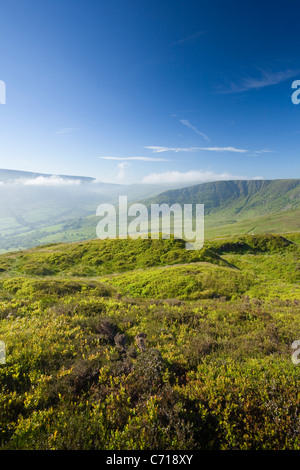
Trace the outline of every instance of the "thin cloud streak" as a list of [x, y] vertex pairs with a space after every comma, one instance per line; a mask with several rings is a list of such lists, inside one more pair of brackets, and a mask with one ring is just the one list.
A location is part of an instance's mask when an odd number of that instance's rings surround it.
[[244, 92], [255, 89], [257, 90], [263, 88], [271, 86], [276, 85], [287, 80], [296, 76], [299, 72], [299, 70], [291, 70], [275, 72], [270, 72], [263, 70], [261, 70], [262, 77], [258, 78], [248, 77], [243, 79], [240, 84], [232, 83], [228, 89], [219, 90], [219, 94], [231, 94]]
[[204, 34], [204, 31], [201, 31], [201, 30], [193, 34], [183, 38], [176, 41], [172, 44], [173, 46], [184, 43], [196, 38]]
[[261, 149], [263, 150], [258, 150], [254, 151], [249, 155], [252, 156], [257, 156], [265, 154], [274, 153], [274, 151], [273, 150], [265, 149]]
[[249, 151], [245, 149], [240, 149], [232, 147], [209, 147], [207, 148], [202, 148], [201, 150], [211, 151], [218, 152], [229, 152], [242, 153], [246, 153]]
[[196, 170], [192, 170], [187, 172], [172, 171], [160, 173], [154, 173], [150, 174], [143, 178], [142, 182], [146, 184], [169, 183], [173, 184], [178, 183], [200, 183], [218, 181], [236, 180], [263, 179], [262, 177], [249, 178], [249, 177], [237, 175], [232, 175], [226, 171], [220, 174], [216, 173], [212, 171]]
[[40, 176], [39, 176], [35, 178], [27, 179], [22, 179], [16, 180], [17, 185], [18, 184], [22, 184], [25, 186], [77, 186], [81, 184], [80, 180], [61, 177], [61, 176], [52, 175], [48, 177]]
[[100, 156], [99, 159], [109, 160], [118, 161], [147, 161], [152, 162], [165, 161], [169, 161], [171, 160], [167, 159], [152, 157], [122, 157], [104, 156]]
[[205, 134], [199, 130], [188, 121], [190, 120], [182, 119], [181, 118], [180, 123], [189, 128], [199, 135], [201, 136], [208, 141], [210, 141], [210, 138]]
[[153, 153], [161, 153], [166, 152], [168, 151], [177, 153], [180, 152], [187, 152], [202, 151], [223, 152], [248, 153], [247, 152], [249, 151], [245, 149], [240, 149], [233, 147], [199, 147], [177, 148], [166, 147], [154, 146], [146, 146], [145, 148], [152, 150]]
[[183, 148], [173, 148], [169, 147], [153, 146], [145, 146], [146, 149], [148, 149], [152, 150], [153, 153], [161, 153], [170, 151], [173, 152], [177, 153], [178, 152], [192, 152], [196, 150], [197, 150], [201, 149], [197, 147]]

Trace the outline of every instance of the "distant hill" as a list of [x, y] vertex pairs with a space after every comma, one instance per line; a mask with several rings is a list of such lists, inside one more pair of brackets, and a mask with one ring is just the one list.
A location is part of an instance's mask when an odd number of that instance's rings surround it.
[[166, 203], [170, 204], [177, 203], [181, 204], [188, 203], [196, 204], [201, 203], [205, 205], [205, 214], [215, 214], [221, 211], [225, 211], [233, 216], [240, 217], [245, 214], [258, 215], [272, 214], [283, 211], [300, 208], [300, 179], [292, 179], [290, 180], [278, 180], [222, 181], [200, 184], [194, 186], [181, 189], [169, 190], [152, 199], [150, 203]]
[[200, 184], [185, 188], [165, 191], [156, 197], [146, 201], [147, 205], [154, 203], [204, 204], [205, 216], [206, 237], [219, 235], [224, 236], [232, 234], [275, 232], [282, 233], [290, 231], [296, 231], [300, 229], [300, 179], [281, 180], [242, 180], [222, 181]]

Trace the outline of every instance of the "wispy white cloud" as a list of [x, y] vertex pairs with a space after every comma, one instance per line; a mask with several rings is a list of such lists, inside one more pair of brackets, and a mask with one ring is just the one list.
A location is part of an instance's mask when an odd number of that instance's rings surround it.
[[259, 89], [278, 84], [296, 76], [299, 72], [299, 70], [288, 70], [284, 71], [272, 72], [264, 70], [260, 70], [262, 76], [258, 77], [245, 77], [238, 83], [231, 83], [228, 88], [224, 88], [219, 91], [220, 94], [229, 94], [245, 92], [249, 90], [255, 89]]
[[78, 130], [78, 128], [72, 127], [66, 127], [61, 129], [56, 132], [57, 135], [64, 135], [69, 134], [77, 130]]
[[117, 179], [119, 180], [123, 180], [125, 177], [125, 168], [131, 165], [127, 162], [123, 162], [118, 164], [118, 168]]
[[174, 42], [173, 41], [173, 46], [176, 45], [181, 44], [194, 39], [204, 34], [204, 31], [200, 30], [196, 32], [195, 33], [180, 39]]
[[146, 149], [148, 149], [152, 150], [153, 153], [159, 153], [168, 152], [168, 151], [177, 153], [178, 152], [192, 152], [199, 149], [198, 147], [180, 148], [156, 146], [145, 146]]
[[250, 156], [257, 156], [265, 154], [274, 153], [274, 151], [272, 150], [267, 149], [263, 149], [261, 150], [256, 150], [252, 152], [251, 152]]
[[6, 85], [4, 81], [0, 80], [0, 104], [6, 104]]
[[73, 185], [77, 186], [81, 184], [81, 182], [79, 179], [65, 178], [59, 176], [54, 175], [47, 177], [43, 176], [39, 176], [35, 178], [24, 179], [26, 178], [21, 178], [17, 180], [16, 181], [17, 184], [22, 184], [25, 186], [60, 186]]
[[161, 158], [151, 157], [145, 157], [141, 156], [133, 157], [123, 157], [105, 156], [100, 156], [99, 159], [109, 160], [122, 161], [153, 161], [151, 162], [158, 161], [169, 161], [171, 160]]
[[185, 152], [204, 151], [223, 152], [227, 152], [246, 153], [249, 151], [245, 149], [241, 149], [233, 147], [190, 147], [186, 148], [174, 147], [149, 146], [148, 146], [144, 147], [153, 151], [153, 153], [157, 153], [168, 152], [168, 151], [177, 153], [180, 152]]
[[201, 150], [217, 152], [227, 152], [242, 153], [246, 153], [249, 151], [245, 149], [241, 149], [233, 147], [208, 147], [206, 148], [201, 148]]
[[208, 141], [211, 139], [205, 134], [199, 130], [193, 125], [191, 124], [189, 120], [183, 119], [180, 120], [181, 124], [182, 124], [189, 128], [199, 135], [201, 136]]
[[232, 175], [226, 171], [222, 173], [216, 173], [212, 171], [194, 170], [185, 172], [173, 171], [158, 173], [153, 173], [148, 175], [143, 178], [143, 183], [147, 184], [166, 183], [200, 183], [213, 181], [232, 180], [239, 180], [260, 179], [264, 179], [261, 177], [249, 178], [249, 177], [238, 175]]

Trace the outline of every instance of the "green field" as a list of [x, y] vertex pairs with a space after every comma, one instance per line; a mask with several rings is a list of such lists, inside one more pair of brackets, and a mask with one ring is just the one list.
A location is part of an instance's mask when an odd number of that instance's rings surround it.
[[300, 209], [294, 209], [296, 210], [285, 211], [277, 214], [273, 214], [256, 217], [247, 217], [240, 220], [232, 220], [228, 219], [223, 221], [218, 221], [214, 220], [214, 217], [207, 217], [205, 220], [205, 237], [208, 238], [219, 236], [226, 236], [240, 234], [247, 234], [280, 233], [284, 234], [288, 231], [292, 231], [296, 232], [300, 230]]
[[0, 366], [0, 449], [174, 449], [299, 449], [300, 395], [299, 391], [300, 367], [292, 362], [292, 343], [300, 338], [300, 271], [299, 252], [300, 232], [291, 231], [284, 236], [269, 234], [209, 238], [201, 251], [187, 251], [182, 240], [94, 240], [76, 243], [50, 244], [23, 252], [0, 255], [0, 339], [6, 344], [6, 363]]

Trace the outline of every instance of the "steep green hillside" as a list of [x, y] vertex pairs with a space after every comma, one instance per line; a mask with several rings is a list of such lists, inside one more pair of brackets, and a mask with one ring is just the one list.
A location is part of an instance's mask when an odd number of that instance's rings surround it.
[[211, 183], [207, 183], [181, 189], [167, 191], [154, 198], [151, 202], [160, 204], [164, 202], [169, 204], [178, 203], [180, 204], [189, 203], [193, 204], [200, 203], [205, 205], [205, 211], [207, 215], [224, 211], [224, 219], [229, 212], [233, 216], [241, 217], [274, 214], [283, 211], [300, 208], [300, 179], [293, 180], [262, 180], [240, 181], [222, 181]]
[[206, 237], [224, 235], [250, 233], [263, 233], [267, 232], [284, 233], [292, 230], [299, 231], [300, 227], [300, 179], [293, 180], [263, 180], [241, 181], [223, 181], [202, 184], [182, 189], [178, 189], [165, 192], [147, 202], [147, 204], [154, 203], [166, 203], [170, 204], [177, 203], [181, 204], [190, 203], [194, 204], [198, 203], [204, 204], [205, 212]]
[[187, 252], [181, 240], [115, 240], [43, 246], [25, 252], [0, 255], [0, 341], [5, 341], [6, 361], [0, 365], [0, 410], [1, 422], [0, 449], [114, 449], [185, 450], [204, 449], [299, 449], [300, 400], [299, 396], [300, 366], [292, 362], [292, 343], [300, 338], [300, 233], [291, 233], [284, 237], [270, 234], [209, 240], [201, 252]]

